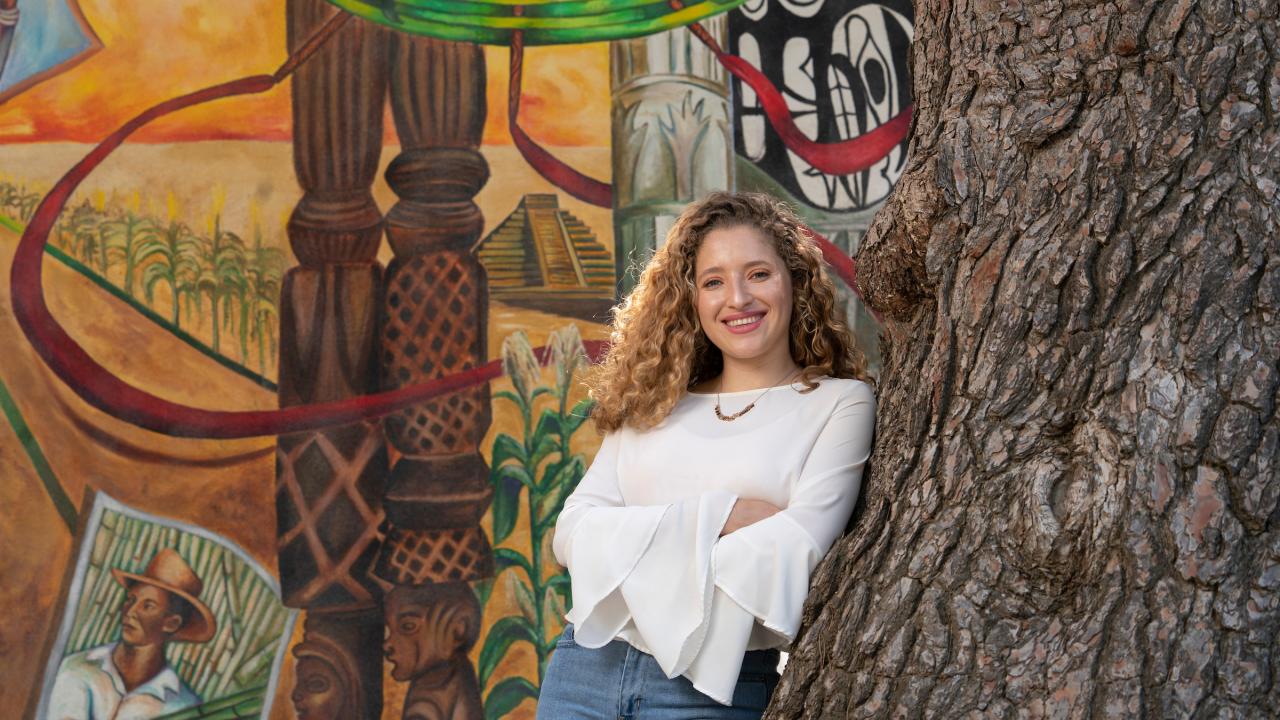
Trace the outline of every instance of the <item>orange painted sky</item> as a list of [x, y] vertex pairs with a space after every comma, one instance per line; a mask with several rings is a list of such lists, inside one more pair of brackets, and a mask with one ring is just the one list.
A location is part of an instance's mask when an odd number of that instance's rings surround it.
[[[50, 79], [0, 105], [0, 142], [95, 142], [146, 107], [173, 96], [238, 77], [272, 72], [285, 58], [284, 0], [80, 0], [81, 9], [105, 47], [68, 72]], [[608, 146], [609, 142], [608, 60], [606, 43], [535, 48], [526, 51], [521, 123], [538, 141], [550, 145]], [[135, 141], [166, 142], [212, 139], [288, 139], [290, 132], [289, 89], [286, 83], [263, 95], [218, 101], [157, 121], [134, 136]], [[485, 144], [510, 144], [505, 124], [508, 58], [505, 47], [487, 47], [489, 111], [484, 137]]]

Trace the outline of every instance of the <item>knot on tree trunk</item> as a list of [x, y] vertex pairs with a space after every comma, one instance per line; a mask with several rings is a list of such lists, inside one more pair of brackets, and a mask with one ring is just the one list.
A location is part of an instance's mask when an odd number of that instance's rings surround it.
[[858, 284], [866, 303], [887, 318], [900, 321], [908, 319], [921, 301], [932, 297], [935, 283], [930, 280], [926, 265], [926, 253], [935, 224], [945, 210], [945, 201], [938, 187], [933, 164], [922, 160], [914, 160], [903, 174], [890, 197], [874, 218], [856, 256], [858, 267]]
[[[1109, 560], [1122, 551], [1123, 524], [1131, 488], [1127, 448], [1112, 433], [1094, 422], [1078, 426], [1066, 444], [1043, 451], [1017, 464], [1003, 466], [1012, 471], [995, 477], [992, 483], [998, 487], [991, 506], [999, 528], [997, 534], [1006, 556], [1025, 581], [1036, 588], [1043, 610], [1062, 601], [1064, 595], [1097, 582], [1108, 571]], [[1008, 517], [999, 518], [1003, 507]]]

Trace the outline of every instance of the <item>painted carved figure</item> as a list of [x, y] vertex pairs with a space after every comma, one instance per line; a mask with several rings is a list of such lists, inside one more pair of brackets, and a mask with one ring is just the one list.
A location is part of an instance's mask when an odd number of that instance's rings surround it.
[[387, 630], [384, 652], [392, 666], [391, 675], [395, 680], [411, 683], [404, 703], [403, 718], [407, 720], [477, 720], [483, 716], [475, 674], [467, 654], [478, 638], [480, 627], [480, 610], [472, 590], [467, 583], [444, 583], [420, 586], [399, 585], [384, 598]]
[[362, 706], [358, 670], [341, 646], [318, 634], [294, 647], [293, 653], [297, 660], [295, 671], [296, 681], [291, 696], [297, 720], [341, 720], [358, 716]]

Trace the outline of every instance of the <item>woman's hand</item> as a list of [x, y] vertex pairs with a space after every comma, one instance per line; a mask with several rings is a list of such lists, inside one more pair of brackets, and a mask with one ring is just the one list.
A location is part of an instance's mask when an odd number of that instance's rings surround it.
[[725, 524], [720, 533], [723, 536], [780, 512], [781, 508], [764, 501], [740, 498], [736, 502]]

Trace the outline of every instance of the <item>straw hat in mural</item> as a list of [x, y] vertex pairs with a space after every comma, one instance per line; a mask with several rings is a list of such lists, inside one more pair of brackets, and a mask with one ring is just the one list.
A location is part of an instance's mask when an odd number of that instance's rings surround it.
[[191, 605], [194, 611], [179, 630], [172, 636], [172, 640], [198, 643], [207, 641], [213, 637], [216, 631], [216, 621], [210, 609], [199, 599], [204, 583], [177, 551], [165, 547], [156, 553], [142, 574], [129, 573], [116, 568], [111, 569], [112, 576], [123, 586], [128, 587], [130, 583], [139, 582], [148, 584], [178, 596]]

